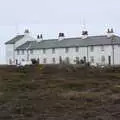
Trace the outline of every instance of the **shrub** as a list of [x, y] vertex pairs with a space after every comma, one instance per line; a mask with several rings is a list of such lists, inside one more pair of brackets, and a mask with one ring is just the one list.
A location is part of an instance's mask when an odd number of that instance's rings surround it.
[[35, 59], [31, 59], [32, 64], [39, 64], [39, 61]]

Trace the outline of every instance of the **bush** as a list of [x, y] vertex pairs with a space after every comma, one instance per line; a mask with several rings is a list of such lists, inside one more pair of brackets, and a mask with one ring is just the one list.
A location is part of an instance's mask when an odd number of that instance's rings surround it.
[[39, 60], [33, 59], [31, 59], [32, 64], [39, 64]]

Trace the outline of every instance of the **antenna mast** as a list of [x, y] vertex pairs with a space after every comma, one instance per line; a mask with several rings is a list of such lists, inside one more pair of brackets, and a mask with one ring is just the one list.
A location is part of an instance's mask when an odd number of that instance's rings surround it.
[[16, 35], [19, 35], [19, 28], [18, 24], [16, 24], [15, 29]]
[[84, 18], [83, 21], [83, 30], [86, 30], [86, 22]]

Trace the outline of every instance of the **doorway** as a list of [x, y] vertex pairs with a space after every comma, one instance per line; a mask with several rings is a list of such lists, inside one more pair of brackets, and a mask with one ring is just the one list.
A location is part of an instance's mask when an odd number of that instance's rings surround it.
[[111, 65], [111, 56], [108, 56], [108, 64]]

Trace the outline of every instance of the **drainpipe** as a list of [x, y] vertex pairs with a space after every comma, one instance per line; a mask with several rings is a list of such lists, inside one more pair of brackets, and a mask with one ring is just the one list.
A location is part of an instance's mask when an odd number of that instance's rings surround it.
[[27, 48], [26, 47], [27, 55], [27, 63], [29, 60], [29, 49], [31, 46], [31, 42]]
[[27, 61], [29, 61], [29, 53], [28, 49], [26, 49], [27, 53]]
[[16, 63], [15, 60], [15, 43], [13, 46], [14, 51], [13, 54], [13, 59], [14, 65]]
[[112, 45], [113, 53], [113, 66], [114, 64], [114, 45]]
[[113, 66], [114, 64], [114, 37], [113, 35], [111, 39], [112, 47], [112, 54]]
[[87, 47], [87, 62], [89, 62], [89, 56], [88, 49], [88, 45]]

